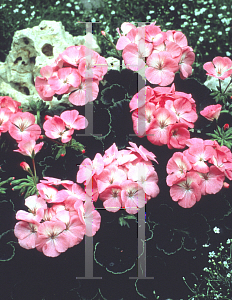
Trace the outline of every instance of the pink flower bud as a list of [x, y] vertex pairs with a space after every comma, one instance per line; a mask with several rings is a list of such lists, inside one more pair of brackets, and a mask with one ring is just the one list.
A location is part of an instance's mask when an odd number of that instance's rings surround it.
[[229, 124], [227, 122], [223, 127], [224, 131], [228, 129], [229, 129]]
[[85, 153], [85, 149], [81, 150], [82, 153], [84, 154]]
[[226, 182], [224, 182], [223, 185], [224, 188], [229, 188], [231, 186]]
[[63, 153], [59, 156], [64, 157], [66, 155]]
[[22, 162], [21, 161], [20, 166], [23, 170], [27, 171], [31, 168], [30, 167], [26, 162]]
[[104, 36], [106, 36], [106, 33], [103, 31], [101, 31], [101, 34]]

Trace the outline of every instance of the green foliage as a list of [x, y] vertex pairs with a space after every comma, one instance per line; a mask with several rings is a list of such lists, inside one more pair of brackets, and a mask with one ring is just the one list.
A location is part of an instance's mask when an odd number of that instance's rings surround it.
[[20, 195], [25, 194], [25, 198], [32, 195], [37, 194], [38, 194], [38, 190], [37, 190], [36, 186], [39, 180], [39, 178], [38, 177], [34, 178], [28, 175], [27, 178], [22, 178], [17, 180], [13, 180], [11, 183], [13, 186], [12, 190], [18, 190]]
[[[1, 181], [0, 182], [0, 194], [6, 194], [7, 188], [3, 187], [2, 186], [7, 183], [11, 182], [13, 179], [13, 177], [8, 178], [7, 180]], [[1, 180], [1, 177], [0, 179]]]
[[215, 140], [222, 146], [228, 146], [226, 147], [231, 148], [232, 146], [232, 128], [230, 128], [226, 131], [224, 131], [224, 129], [217, 126], [217, 128], [212, 135], [212, 133], [206, 133], [207, 135], [212, 137]]
[[121, 227], [122, 226], [128, 226], [126, 227], [130, 228], [130, 226], [128, 222], [126, 221], [128, 220], [132, 220], [130, 219], [137, 220], [137, 218], [133, 215], [122, 215], [121, 218], [120, 216], [118, 221]]

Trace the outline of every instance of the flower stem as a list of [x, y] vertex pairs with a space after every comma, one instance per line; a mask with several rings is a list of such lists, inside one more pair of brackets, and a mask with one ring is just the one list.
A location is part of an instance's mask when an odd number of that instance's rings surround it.
[[225, 93], [232, 82], [232, 77], [229, 83], [225, 89], [224, 92]]

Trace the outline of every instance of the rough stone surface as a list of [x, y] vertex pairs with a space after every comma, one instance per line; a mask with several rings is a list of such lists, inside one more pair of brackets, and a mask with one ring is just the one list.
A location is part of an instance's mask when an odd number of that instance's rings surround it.
[[[22, 103], [22, 105], [27, 106], [28, 101], [41, 99], [40, 98], [34, 86], [35, 77], [40, 76], [40, 71], [41, 67], [51, 64], [58, 57], [59, 53], [63, 52], [67, 47], [75, 45], [84, 45], [86, 40], [86, 46], [100, 53], [101, 51], [94, 36], [90, 32], [85, 36], [80, 36], [74, 37], [65, 30], [61, 22], [43, 20], [39, 25], [32, 28], [16, 31], [14, 35], [10, 51], [5, 62], [0, 63], [0, 94], [7, 94], [14, 99]], [[62, 97], [62, 101], [67, 102], [67, 97]], [[87, 41], [92, 41], [91, 46]], [[53, 105], [49, 101], [48, 104]], [[57, 101], [54, 96], [54, 101]]]
[[[204, 84], [206, 86], [210, 89], [213, 90], [211, 89], [217, 90], [217, 88], [215, 87], [219, 86], [219, 80], [217, 78], [210, 76], [208, 76], [208, 77]], [[229, 83], [231, 78], [229, 78], [231, 77], [227, 78], [221, 81], [221, 84], [222, 90], [223, 92]], [[232, 84], [228, 87], [227, 91], [232, 97]]]

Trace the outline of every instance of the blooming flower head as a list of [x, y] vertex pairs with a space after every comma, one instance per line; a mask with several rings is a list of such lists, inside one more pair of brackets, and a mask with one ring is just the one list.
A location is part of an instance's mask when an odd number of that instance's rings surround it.
[[206, 75], [218, 78], [219, 79], [223, 80], [228, 77], [232, 74], [232, 60], [227, 57], [222, 57], [218, 56], [213, 59], [213, 62], [208, 62], [203, 65], [204, 70], [208, 71], [207, 72]]
[[9, 132], [12, 137], [18, 142], [23, 141], [21, 140], [27, 141], [32, 139], [37, 140], [41, 134], [41, 130], [39, 126], [40, 125], [35, 124], [35, 119], [34, 115], [28, 112], [18, 112], [16, 113], [11, 115], [10, 119]]
[[201, 112], [200, 110], [200, 114], [210, 121], [213, 121], [215, 119], [217, 120], [219, 117], [222, 107], [222, 105], [218, 104], [216, 105], [212, 105], [205, 107]]

